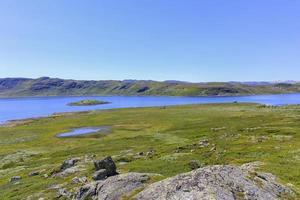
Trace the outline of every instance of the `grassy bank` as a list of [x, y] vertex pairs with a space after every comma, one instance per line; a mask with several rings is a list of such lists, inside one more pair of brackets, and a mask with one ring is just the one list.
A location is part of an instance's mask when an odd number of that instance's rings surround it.
[[[93, 168], [92, 163], [87, 162], [83, 170], [73, 175], [61, 178], [46, 177], [66, 159], [75, 157], [86, 158], [100, 158], [107, 155], [112, 155], [117, 162], [120, 173], [129, 171], [158, 173], [162, 175], [159, 179], [174, 175], [191, 170], [189, 164], [190, 160], [197, 160], [202, 166], [218, 164], [234, 164], [239, 165], [247, 162], [260, 161], [264, 163], [260, 170], [273, 173], [284, 183], [290, 183], [296, 191], [300, 189], [300, 106], [270, 107], [254, 104], [215, 104], [211, 105], [197, 105], [149, 108], [122, 109], [99, 111], [38, 119], [31, 122], [10, 127], [0, 127], [0, 199], [20, 199], [35, 194], [35, 198], [41, 196], [52, 199], [58, 192], [50, 187], [56, 184], [65, 184], [66, 189], [78, 186], [70, 180], [75, 176], [79, 177], [85, 175], [90, 179]], [[110, 133], [104, 136], [96, 134], [73, 138], [56, 138], [57, 134], [77, 127], [87, 127], [100, 126], [112, 126]], [[10, 183], [9, 178], [17, 175], [22, 176], [22, 180], [17, 184]], [[207, 147], [198, 148], [199, 140], [207, 139], [209, 143]], [[28, 172], [41, 171], [39, 176], [29, 177]]]

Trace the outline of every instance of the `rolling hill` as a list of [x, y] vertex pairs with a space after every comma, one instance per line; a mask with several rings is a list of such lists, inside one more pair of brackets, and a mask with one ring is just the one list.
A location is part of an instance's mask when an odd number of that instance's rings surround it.
[[117, 95], [140, 96], [203, 96], [231, 96], [261, 94], [275, 94], [300, 92], [300, 83], [284, 83], [278, 82], [274, 83], [262, 82], [247, 82], [243, 83], [237, 82], [221, 82], [199, 83], [194, 83], [175, 81], [166, 81], [162, 82], [142, 80], [122, 80], [124, 81], [107, 80], [93, 81], [61, 79], [57, 78], [42, 77], [37, 79], [21, 78], [0, 78], [0, 97], [33, 96], [62, 96], [85, 95]]

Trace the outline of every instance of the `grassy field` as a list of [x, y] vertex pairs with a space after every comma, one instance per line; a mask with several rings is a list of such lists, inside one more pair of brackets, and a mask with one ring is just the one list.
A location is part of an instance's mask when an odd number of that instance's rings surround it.
[[[58, 193], [50, 187], [56, 184], [63, 184], [67, 188], [73, 188], [78, 186], [71, 181], [74, 176], [79, 177], [85, 175], [90, 179], [93, 169], [92, 162], [86, 162], [84, 170], [63, 178], [46, 177], [66, 159], [75, 157], [86, 158], [101, 158], [107, 155], [112, 155], [118, 166], [120, 173], [131, 171], [136, 172], [148, 172], [162, 174], [156, 179], [161, 179], [191, 170], [189, 164], [190, 160], [196, 160], [202, 165], [229, 164], [240, 165], [248, 162], [261, 161], [265, 164], [259, 170], [273, 173], [284, 183], [290, 185], [294, 190], [299, 192], [300, 184], [300, 106], [271, 107], [255, 104], [230, 104], [196, 105], [148, 108], [120, 109], [82, 113], [38, 119], [11, 127], [0, 127], [0, 199], [22, 199], [34, 194], [32, 200], [40, 196], [51, 199]], [[112, 128], [107, 135], [95, 134], [71, 138], [56, 138], [57, 133], [65, 132], [74, 128], [87, 126], [108, 126]], [[17, 184], [8, 182], [11, 176], [22, 175], [22, 180]], [[206, 138], [211, 145], [199, 149], [198, 142]], [[40, 171], [42, 175], [31, 177], [27, 176], [31, 171]], [[153, 152], [146, 156], [147, 152]], [[143, 156], [140, 152], [144, 152]]]

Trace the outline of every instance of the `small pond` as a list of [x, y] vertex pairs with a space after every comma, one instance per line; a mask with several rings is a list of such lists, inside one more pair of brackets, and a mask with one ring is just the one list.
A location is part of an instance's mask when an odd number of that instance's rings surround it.
[[101, 133], [105, 133], [110, 130], [109, 129], [108, 127], [82, 127], [80, 128], [76, 128], [71, 130], [71, 131], [63, 133], [58, 134], [57, 137], [71, 137], [84, 135], [91, 134], [99, 132], [99, 134]]

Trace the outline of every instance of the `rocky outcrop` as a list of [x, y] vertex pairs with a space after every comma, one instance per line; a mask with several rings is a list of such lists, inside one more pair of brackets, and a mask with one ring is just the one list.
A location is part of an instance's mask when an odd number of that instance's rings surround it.
[[125, 174], [117, 175], [109, 177], [107, 179], [99, 181], [94, 182], [87, 184], [80, 188], [75, 198], [75, 200], [93, 199], [102, 200], [113, 200], [120, 199], [122, 196], [127, 195], [134, 191], [134, 190], [142, 188], [147, 180], [149, 180], [149, 176], [145, 174], [139, 173], [127, 173]]
[[219, 165], [215, 166], [210, 166], [198, 169], [188, 173], [182, 174], [176, 176], [150, 185], [136, 196], [136, 200], [199, 200], [197, 199], [206, 200], [214, 199], [217, 200], [234, 200], [238, 199], [257, 200], [274, 200], [287, 197], [292, 197], [293, 195], [292, 191], [277, 182], [272, 174], [262, 173], [257, 173], [244, 167], [238, 167], [226, 165], [224, 166]]
[[108, 157], [107, 157], [103, 159], [98, 161], [94, 161], [94, 164], [96, 171], [93, 176], [93, 179], [96, 180], [101, 180], [106, 178], [107, 177], [113, 176], [118, 174], [116, 170], [116, 166], [113, 160], [109, 155]]

